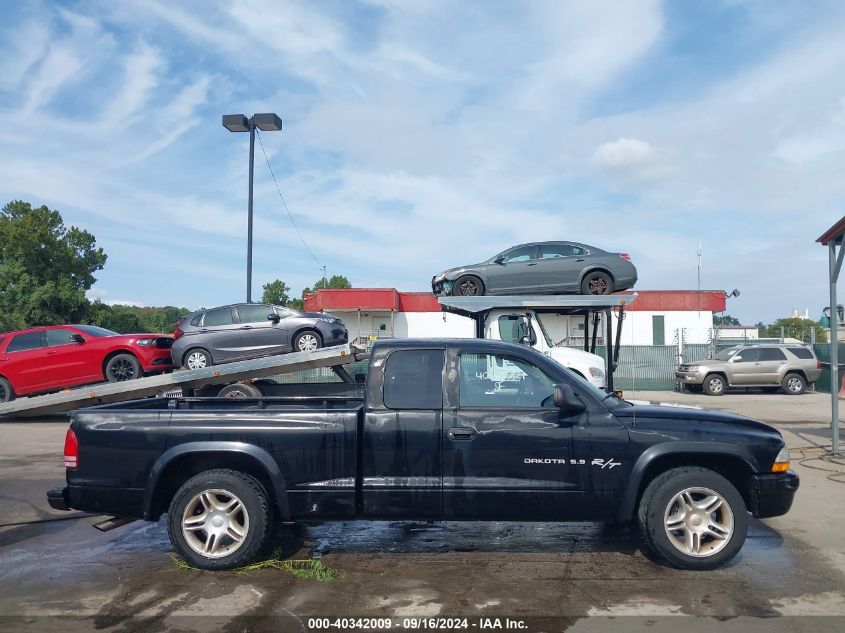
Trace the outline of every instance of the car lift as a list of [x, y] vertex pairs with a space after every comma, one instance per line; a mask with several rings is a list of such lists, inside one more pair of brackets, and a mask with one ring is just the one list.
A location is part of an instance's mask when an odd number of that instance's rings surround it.
[[221, 385], [319, 367], [340, 367], [364, 358], [368, 355], [347, 344], [310, 351], [290, 353], [217, 365], [195, 370], [183, 370], [122, 382], [95, 384], [44, 395], [20, 398], [0, 404], [0, 417], [10, 416], [21, 417], [60, 413], [84, 407], [158, 395], [179, 388], [184, 391], [210, 385]]
[[[585, 329], [584, 350], [595, 354], [600, 316], [604, 312], [607, 344], [605, 356], [607, 383], [607, 391], [614, 391], [613, 375], [618, 365], [622, 327], [622, 322], [625, 317], [625, 308], [637, 297], [636, 293], [628, 294], [596, 295], [531, 295], [509, 296], [440, 296], [438, 300], [443, 311], [472, 318], [476, 325], [476, 337], [485, 338], [484, 326], [489, 312], [496, 309], [532, 310], [537, 314], [583, 315]], [[614, 342], [612, 328], [611, 313], [615, 313], [619, 321]], [[592, 339], [587, 337], [590, 321], [592, 321]]]

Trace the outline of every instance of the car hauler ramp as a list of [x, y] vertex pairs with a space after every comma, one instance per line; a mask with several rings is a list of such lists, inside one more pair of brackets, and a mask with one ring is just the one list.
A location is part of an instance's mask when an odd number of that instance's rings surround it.
[[[572, 316], [583, 316], [585, 325], [584, 350], [592, 353], [596, 351], [598, 327], [600, 314], [605, 313], [606, 339], [607, 343], [605, 359], [606, 365], [607, 387], [609, 391], [613, 390], [613, 375], [618, 364], [619, 350], [625, 307], [631, 304], [637, 297], [637, 292], [626, 294], [596, 295], [528, 295], [506, 296], [442, 296], [438, 298], [442, 310], [471, 318], [476, 322], [476, 336], [483, 339], [485, 335], [485, 323], [489, 312], [495, 309], [530, 310], [540, 314], [556, 314]], [[615, 312], [619, 321], [614, 343], [611, 316]], [[590, 331], [589, 324], [591, 319], [593, 323], [591, 339], [585, 335]]]
[[359, 353], [347, 344], [310, 351], [291, 353], [235, 362], [194, 370], [187, 370], [121, 382], [96, 384], [45, 395], [17, 399], [0, 405], [0, 417], [26, 417], [64, 412], [84, 407], [152, 396], [174, 388], [192, 389], [207, 385], [223, 385], [241, 381], [314, 368], [344, 365], [363, 359], [367, 355]]

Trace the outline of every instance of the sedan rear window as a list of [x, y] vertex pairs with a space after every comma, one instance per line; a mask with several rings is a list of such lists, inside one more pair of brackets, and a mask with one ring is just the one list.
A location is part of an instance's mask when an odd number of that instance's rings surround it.
[[798, 358], [801, 359], [813, 359], [814, 357], [813, 351], [808, 348], [802, 347], [787, 347], [788, 351]]
[[44, 347], [43, 332], [39, 331], [17, 335], [10, 341], [7, 352], [25, 351]]
[[541, 259], [547, 259], [561, 257], [576, 256], [585, 254], [585, 249], [571, 245], [543, 245], [541, 248]]

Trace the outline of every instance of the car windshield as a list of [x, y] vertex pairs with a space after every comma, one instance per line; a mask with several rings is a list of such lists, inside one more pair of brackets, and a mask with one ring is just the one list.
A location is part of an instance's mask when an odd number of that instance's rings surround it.
[[739, 351], [736, 349], [727, 349], [719, 352], [714, 356], [715, 360], [726, 361], [731, 360], [729, 359]]
[[118, 333], [98, 326], [88, 325], [76, 325], [75, 328], [95, 337], [102, 337], [113, 336], [118, 335]]

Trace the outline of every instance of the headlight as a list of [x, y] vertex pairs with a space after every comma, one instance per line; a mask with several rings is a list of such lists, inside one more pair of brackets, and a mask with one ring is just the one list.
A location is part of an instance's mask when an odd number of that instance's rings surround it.
[[157, 339], [153, 338], [143, 338], [137, 340], [136, 343], [141, 346], [148, 346], [155, 345]]
[[434, 281], [435, 283], [444, 280], [446, 276], [446, 271], [439, 273], [434, 277]]
[[604, 376], [604, 372], [602, 369], [594, 367], [590, 367], [589, 370], [590, 375], [594, 378], [603, 378]]
[[698, 371], [700, 368], [700, 366], [696, 365], [688, 365], [686, 368], [687, 371]]
[[788, 448], [784, 446], [777, 455], [771, 468], [771, 472], [776, 473], [785, 472], [789, 469], [790, 463], [790, 456]]

